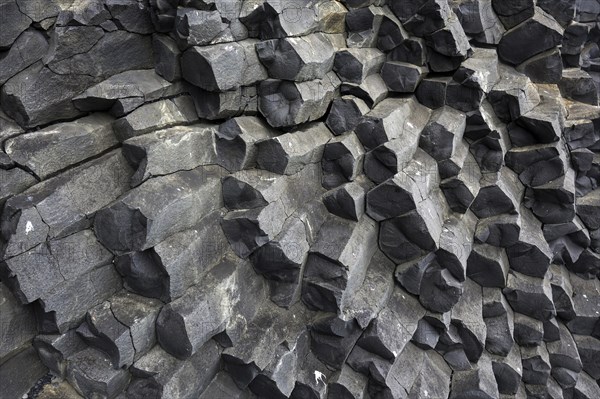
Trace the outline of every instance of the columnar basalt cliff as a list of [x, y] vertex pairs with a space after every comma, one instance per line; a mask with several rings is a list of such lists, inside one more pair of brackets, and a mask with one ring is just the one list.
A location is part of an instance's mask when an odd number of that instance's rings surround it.
[[507, 398], [600, 399], [600, 0], [0, 0], [0, 398], [326, 399]]

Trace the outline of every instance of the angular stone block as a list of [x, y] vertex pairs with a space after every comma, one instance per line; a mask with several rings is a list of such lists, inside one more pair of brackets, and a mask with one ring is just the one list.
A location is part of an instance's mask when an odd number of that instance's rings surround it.
[[573, 100], [597, 106], [599, 98], [597, 87], [592, 78], [588, 73], [582, 70], [573, 68], [563, 70], [562, 77], [558, 83], [562, 96]]
[[475, 234], [475, 241], [488, 244], [497, 247], [509, 247], [513, 245], [517, 242], [521, 228], [520, 225], [521, 224], [520, 215], [516, 214], [502, 214], [495, 216], [484, 218], [479, 220]]
[[[369, 265], [362, 285], [355, 293], [350, 304], [346, 309], [346, 316], [353, 317], [361, 328], [366, 328], [371, 321], [376, 318], [380, 311], [386, 304], [395, 287], [393, 280], [389, 279], [390, 271], [394, 270], [394, 265], [379, 249], [373, 256]], [[375, 296], [371, 293], [373, 293], [378, 291], [379, 295]]]
[[522, 365], [521, 356], [519, 348], [515, 345], [507, 356], [503, 358], [499, 357], [492, 357], [492, 366], [495, 378], [497, 382], [499, 394], [507, 395], [516, 395], [519, 391], [522, 375]]
[[362, 399], [366, 398], [367, 377], [359, 373], [355, 372], [352, 368], [347, 365], [344, 365], [341, 371], [332, 377], [328, 385], [328, 397], [335, 399], [349, 398], [356, 399]]
[[[573, 339], [576, 345], [577, 351], [582, 363], [583, 370], [593, 378], [597, 378], [600, 373], [600, 369], [595, 359], [597, 359], [599, 348], [599, 339], [593, 337], [581, 335], [573, 335]], [[568, 348], [571, 354], [575, 357], [575, 354]]]
[[217, 374], [199, 397], [199, 399], [208, 399], [217, 398], [221, 395], [224, 395], [229, 398], [236, 399], [244, 399], [249, 397], [249, 393], [245, 390], [241, 390], [236, 384], [228, 372], [224, 371], [219, 371]]
[[498, 57], [495, 50], [482, 48], [475, 48], [471, 57], [464, 61], [454, 74], [453, 79], [465, 87], [476, 88], [488, 94], [500, 78], [498, 71]]
[[114, 369], [127, 368], [133, 364], [135, 352], [130, 334], [128, 328], [116, 319], [111, 310], [111, 302], [105, 302], [88, 311], [85, 323], [79, 326], [77, 332], [84, 341], [91, 347], [105, 353], [108, 357]]
[[75, 279], [62, 282], [43, 295], [39, 303], [36, 303], [36, 308], [39, 330], [45, 333], [62, 333], [79, 325], [88, 310], [104, 301], [122, 288], [121, 278], [115, 270], [113, 265], [109, 264], [95, 269]]
[[364, 166], [364, 172], [366, 176], [374, 182], [378, 184], [382, 183], [388, 179], [392, 178], [403, 170], [411, 161], [417, 150], [418, 146], [419, 134], [415, 131], [407, 131], [402, 137], [390, 140], [374, 148], [365, 155]]
[[6, 53], [6, 55], [0, 62], [0, 84], [3, 84], [13, 76], [20, 72], [41, 59], [46, 53], [48, 49], [48, 43], [42, 32], [32, 31], [26, 31], [21, 34]]
[[558, 48], [554, 48], [528, 59], [519, 65], [517, 66], [517, 70], [525, 74], [535, 83], [542, 83], [546, 84], [553, 83], [558, 83], [561, 79], [563, 71], [563, 65], [561, 56], [561, 52]]
[[414, 1], [404, 3], [412, 3], [405, 12], [415, 7], [415, 11], [414, 15], [409, 15], [406, 21], [403, 20], [404, 15], [400, 16], [399, 17], [408, 30], [419, 36], [429, 35], [443, 28], [446, 24], [451, 16], [454, 17], [448, 3], [441, 1]]
[[41, 244], [28, 251], [6, 260], [0, 266], [3, 282], [12, 289], [18, 299], [23, 303], [30, 303], [41, 297], [59, 283], [75, 279], [97, 267], [110, 263], [112, 259], [112, 254], [96, 240], [92, 230], [85, 230], [66, 237], [49, 241]]
[[181, 93], [183, 89], [181, 84], [173, 84], [162, 78], [152, 70], [136, 70], [132, 71], [127, 71], [113, 76], [88, 89], [73, 99], [75, 106], [82, 111], [110, 111], [117, 116], [123, 116], [126, 110], [125, 102], [135, 100], [140, 104], [155, 101], [163, 97], [169, 97], [177, 95]]
[[[324, 315], [315, 320], [310, 328], [310, 346], [311, 352], [309, 352], [308, 358], [314, 357], [319, 360], [319, 363], [314, 365], [327, 365], [336, 370], [340, 370], [345, 362], [353, 352], [357, 349], [356, 342], [362, 333], [362, 330], [354, 320], [344, 321], [336, 316]], [[303, 371], [301, 375], [305, 373], [309, 373], [311, 369]], [[325, 383], [324, 381], [317, 383], [320, 385]]]
[[401, 353], [417, 329], [419, 319], [424, 315], [425, 311], [417, 302], [417, 300], [401, 289], [396, 288], [393, 292], [386, 307], [384, 307], [377, 318], [371, 322], [357, 343], [357, 345], [366, 350], [393, 362]]
[[391, 92], [404, 93], [412, 93], [416, 91], [418, 86], [428, 71], [424, 68], [403, 62], [393, 61], [389, 61], [384, 63], [381, 70], [381, 75], [387, 86]]
[[509, 122], [527, 113], [537, 106], [540, 102], [540, 96], [536, 88], [528, 77], [518, 72], [512, 68], [500, 64], [498, 70], [500, 75], [500, 79], [489, 94], [488, 99], [498, 117], [505, 122]]
[[[330, 311], [343, 310], [350, 301], [355, 291], [362, 285], [370, 260], [376, 249], [377, 227], [374, 221], [365, 215], [357, 222], [351, 222], [331, 215], [322, 226], [315, 242], [311, 247], [305, 269], [303, 281], [302, 300], [310, 308]], [[335, 236], [335, 242], [330, 241]]]
[[530, 0], [522, 0], [507, 2], [503, 2], [499, 0], [492, 0], [491, 4], [494, 10], [506, 28], [509, 29], [515, 26], [534, 15], [534, 1]]
[[335, 54], [335, 61], [333, 65], [333, 69], [337, 74], [341, 81], [347, 83], [361, 84], [367, 76], [380, 72], [382, 66], [385, 61], [385, 54], [377, 49], [368, 47], [360, 47], [356, 48], [350, 48], [339, 51]]
[[150, 178], [166, 175], [181, 171], [194, 169], [200, 166], [216, 164], [216, 153], [214, 136], [216, 132], [216, 126], [205, 124], [199, 124], [190, 127], [180, 126], [166, 129], [128, 139], [123, 144], [123, 152], [130, 165], [136, 169], [131, 182], [132, 187], [138, 186]]
[[505, 249], [485, 244], [475, 244], [467, 261], [467, 275], [483, 287], [495, 287], [502, 288], [506, 285], [506, 281], [509, 269], [509, 263]]
[[572, 169], [568, 169], [564, 175], [546, 184], [533, 188], [526, 188], [524, 198], [524, 204], [529, 208], [542, 223], [553, 224], [570, 222], [575, 216], [575, 188], [574, 173]]
[[517, 173], [519, 173], [519, 178], [525, 185], [534, 187], [545, 184], [564, 175], [568, 166], [567, 156], [561, 143], [556, 142], [548, 144], [540, 144], [522, 147], [514, 147], [506, 154], [505, 159], [506, 164]]
[[321, 162], [323, 173], [322, 183], [324, 188], [329, 189], [335, 188], [344, 183], [354, 181], [362, 171], [363, 167], [364, 150], [363, 147], [355, 134], [351, 132], [346, 135], [337, 136], [328, 141], [324, 146]]
[[469, 0], [451, 3], [452, 8], [459, 20], [466, 34], [471, 37], [477, 43], [497, 45], [505, 31], [504, 27], [495, 12], [492, 6], [492, 0]]
[[262, 40], [295, 36], [304, 36], [317, 30], [320, 26], [337, 33], [339, 27], [337, 21], [344, 16], [345, 12], [335, 5], [328, 7], [321, 5], [324, 9], [320, 9], [319, 4], [311, 4], [302, 6], [270, 0], [258, 5], [247, 3], [242, 5], [239, 17], [240, 21], [247, 27], [251, 37], [258, 37]]
[[445, 106], [432, 112], [431, 118], [423, 130], [420, 136], [419, 146], [437, 161], [440, 174], [442, 179], [458, 175], [466, 156], [466, 147], [462, 142], [462, 137], [464, 133], [466, 125], [466, 118], [464, 114], [449, 107]]
[[451, 310], [451, 314], [452, 324], [456, 326], [459, 335], [461, 339], [464, 352], [469, 361], [473, 362], [477, 362], [483, 354], [484, 346], [486, 342], [487, 331], [487, 327], [483, 319], [479, 315], [483, 313], [482, 306], [482, 289], [473, 280], [467, 279], [463, 283], [462, 294]]
[[451, 77], [430, 77], [428, 76], [423, 79], [417, 88], [415, 94], [420, 103], [432, 109], [436, 109], [445, 105], [446, 93], [447, 87], [451, 80]]
[[37, 350], [39, 358], [52, 374], [62, 379], [66, 378], [67, 364], [70, 357], [76, 353], [81, 351], [87, 348], [87, 344], [80, 339], [74, 328], [61, 335], [47, 335], [49, 334], [38, 335], [33, 342], [33, 347]]
[[354, 130], [361, 121], [363, 116], [370, 110], [363, 100], [360, 99], [353, 96], [343, 96], [340, 98], [334, 99], [325, 122], [327, 126], [336, 136]]
[[424, 39], [414, 36], [410, 36], [388, 53], [387, 57], [388, 61], [393, 61], [404, 62], [423, 67], [427, 65], [427, 58], [430, 51], [428, 48]]
[[298, 172], [308, 164], [318, 162], [322, 156], [327, 143], [332, 139], [332, 135], [323, 123], [316, 123], [304, 127], [294, 133], [289, 133], [266, 140], [261, 141], [258, 145], [257, 165], [261, 168], [279, 174], [294, 174]]
[[217, 92], [207, 91], [194, 86], [188, 87], [193, 100], [193, 104], [198, 117], [210, 120], [219, 120], [242, 115], [258, 115], [258, 105], [257, 88], [254, 86], [245, 86], [223, 92]]
[[394, 217], [400, 216], [410, 211], [415, 209], [418, 204], [430, 197], [430, 193], [435, 189], [439, 183], [439, 178], [435, 161], [423, 151], [419, 149], [411, 160], [404, 164], [404, 168], [391, 178], [386, 180], [369, 191], [366, 198], [366, 213], [376, 220], [380, 221]]
[[[140, 399], [153, 395], [158, 398], [178, 397], [185, 398], [197, 398], [209, 385], [211, 381], [220, 369], [221, 349], [215, 341], [209, 341], [197, 351], [194, 356], [186, 360], [180, 360], [170, 355], [157, 345], [153, 349], [134, 364], [131, 369], [133, 378], [127, 390], [127, 398]], [[196, 375], [196, 378], [189, 379], [189, 375]], [[198, 373], [199, 369], [203, 372]]]
[[[498, 55], [506, 62], [514, 65], [519, 64], [527, 59], [561, 44], [564, 31], [562, 27], [557, 23], [555, 19], [540, 8], [535, 7], [535, 13], [529, 18], [505, 33], [498, 45]], [[497, 0], [495, 3], [500, 4]]]
[[[15, 162], [26, 167], [41, 179], [45, 179], [59, 171], [97, 155], [109, 149], [118, 143], [115, 137], [111, 126], [113, 119], [106, 114], [98, 114], [79, 119], [73, 122], [57, 124], [30, 134], [22, 135], [5, 141], [5, 151], [11, 158]], [[72, 150], [77, 147], [77, 151]]]
[[473, 395], [482, 398], [494, 398], [499, 396], [498, 391], [498, 385], [494, 376], [494, 372], [492, 368], [492, 362], [488, 356], [484, 356], [478, 361], [476, 366], [472, 370], [453, 372], [452, 379], [450, 398], [458, 398], [462, 395]]
[[524, 346], [533, 346], [540, 345], [542, 342], [544, 334], [543, 322], [534, 318], [519, 313], [515, 313], [514, 318], [514, 338], [517, 344]]
[[523, 374], [522, 379], [524, 383], [534, 385], [545, 385], [550, 376], [551, 366], [548, 352], [544, 343], [540, 344], [542, 345], [530, 347], [521, 347], [521, 353], [523, 368]]
[[101, 208], [112, 201], [128, 189], [128, 181], [131, 176], [131, 169], [118, 149], [101, 157], [65, 172], [60, 175], [38, 184], [21, 194], [13, 197], [5, 204], [2, 220], [2, 235], [5, 242], [5, 256], [13, 256], [28, 250], [50, 238], [59, 238], [84, 229], [89, 226], [91, 217]]
[[340, 92], [342, 96], [350, 95], [359, 98], [365, 102], [367, 106], [371, 108], [373, 107], [385, 99], [388, 95], [387, 86], [379, 74], [371, 74], [360, 84], [341, 83]]
[[315, 236], [307, 233], [307, 230], [312, 229], [318, 230], [327, 217], [326, 208], [318, 202], [314, 201], [303, 207], [287, 220], [280, 232], [273, 240], [257, 249], [250, 257], [256, 271], [261, 274], [268, 280], [271, 300], [279, 306], [288, 308], [300, 299], [301, 279], [309, 248], [313, 244]]
[[[444, 220], [442, 231], [439, 241], [439, 247], [435, 254], [439, 260], [459, 281], [463, 282], [466, 278], [467, 262], [471, 252], [473, 244], [473, 236], [477, 223], [477, 219], [472, 212], [466, 212], [463, 214], [451, 214], [448, 218]], [[460, 241], [456, 237], [463, 237]]]
[[[264, 300], [264, 286], [262, 280], [257, 277], [251, 267], [245, 261], [226, 258], [218, 265], [203, 279], [203, 284], [191, 288], [180, 298], [164, 306], [158, 316], [156, 323], [157, 339], [162, 348], [177, 358], [183, 360], [189, 359], [197, 353], [202, 353], [202, 348], [212, 337], [225, 330], [230, 318], [238, 316], [246, 316], [251, 318], [256, 310], [256, 305]], [[239, 287], [235, 292], [230, 289], [234, 286]], [[236, 314], [245, 309], [247, 313], [243, 312]]]
[[323, 78], [332, 69], [334, 60], [334, 48], [328, 36], [321, 33], [316, 33], [305, 36], [268, 40], [256, 43], [256, 49], [259, 60], [267, 69], [269, 77], [277, 79], [290, 80], [298, 82]]
[[380, 29], [385, 13], [384, 9], [373, 5], [367, 7], [354, 9], [350, 9], [346, 16], [346, 27], [348, 34], [346, 41], [348, 47], [375, 47], [378, 39]]
[[425, 126], [430, 116], [431, 111], [427, 108], [419, 104], [415, 97], [412, 96], [407, 98], [397, 98], [384, 100], [376, 106], [365, 116], [363, 121], [356, 127], [355, 131], [366, 150], [371, 150], [379, 145], [399, 137], [402, 137], [408, 133], [421, 132]]
[[199, 282], [210, 267], [217, 263], [229, 245], [221, 231], [212, 229], [224, 214], [223, 210], [217, 210], [204, 217], [192, 228], [172, 235], [151, 249], [141, 252], [129, 253], [116, 258], [115, 263], [118, 271], [123, 277], [125, 287], [134, 292], [147, 297], [156, 298], [166, 301], [173, 300], [183, 295], [187, 288]]
[[181, 53], [173, 39], [168, 36], [160, 34], [155, 34], [152, 39], [154, 55], [155, 70], [157, 74], [161, 76], [171, 83], [182, 78], [180, 62]]
[[597, 323], [598, 319], [596, 311], [600, 302], [600, 286], [597, 280], [589, 279], [584, 279], [574, 274], [570, 273], [570, 279], [573, 289], [573, 294], [572, 298], [575, 317], [567, 322], [566, 326], [572, 334], [589, 335], [598, 338], [597, 327]]
[[479, 166], [468, 152], [463, 162], [463, 166], [457, 176], [447, 178], [440, 182], [440, 187], [451, 210], [460, 213], [464, 213], [468, 210], [480, 191], [481, 171]]
[[556, 310], [552, 301], [552, 291], [548, 279], [542, 279], [528, 276], [515, 272], [508, 275], [507, 284], [503, 291], [507, 300], [515, 311], [542, 321], [547, 320], [556, 314]]
[[340, 82], [334, 72], [329, 72], [324, 78], [299, 83], [272, 79], [264, 80], [260, 83], [258, 91], [258, 109], [272, 127], [288, 127], [315, 120], [323, 116], [326, 112], [338, 89]]
[[6, 113], [13, 118], [23, 127], [33, 127], [49, 123], [58, 119], [72, 119], [83, 114], [73, 106], [71, 100], [74, 96], [96, 83], [98, 79], [85, 75], [69, 76], [56, 74], [49, 69], [43, 67], [42, 62], [37, 62], [8, 80], [2, 87], [0, 95]]
[[509, 355], [514, 345], [513, 335], [514, 327], [514, 322], [512, 310], [508, 307], [508, 312], [503, 315], [493, 317], [483, 318], [486, 325], [486, 336], [485, 347], [487, 351], [495, 355], [504, 356]]
[[116, 136], [121, 142], [133, 137], [148, 133], [154, 130], [158, 130], [180, 125], [192, 124], [198, 120], [198, 116], [194, 108], [194, 104], [192, 100], [189, 96], [182, 96], [171, 100], [167, 99], [144, 105], [138, 108], [131, 113], [124, 117], [116, 120], [113, 125]]
[[[38, 181], [34, 176], [17, 167], [14, 167], [8, 170], [0, 169], [0, 185], [2, 192], [0, 195], [0, 206], [3, 206], [7, 199], [21, 193], [37, 183]], [[7, 155], [4, 155], [8, 162], [13, 163]]]
[[524, 274], [535, 277], [544, 278], [553, 257], [553, 252], [541, 234], [541, 224], [533, 214], [525, 207], [521, 207], [520, 211], [521, 225], [518, 241], [513, 245], [507, 248], [506, 251], [511, 268], [512, 269]]
[[379, 30], [379, 36], [377, 42], [377, 48], [385, 52], [392, 50], [403, 43], [409, 36], [400, 21], [391, 13], [386, 13], [382, 20]]
[[277, 133], [257, 117], [249, 116], [244, 116], [233, 118], [220, 125], [216, 133], [216, 146], [217, 160], [220, 165], [232, 172], [250, 168], [255, 166], [258, 152], [257, 142], [274, 137]]
[[438, 53], [447, 57], [454, 57], [463, 59], [467, 57], [471, 48], [467, 37], [457, 18], [449, 18], [444, 27], [430, 34], [426, 39], [428, 44]]
[[181, 60], [183, 78], [194, 85], [208, 91], [225, 91], [253, 84], [268, 77], [266, 70], [259, 61], [255, 48], [258, 41], [254, 39], [248, 39], [240, 42], [218, 44], [202, 47], [193, 47], [183, 53]]
[[[125, 252], [147, 249], [175, 233], [191, 228], [201, 219], [212, 211], [222, 206], [222, 199], [220, 195], [214, 195], [217, 190], [224, 169], [214, 166], [198, 167], [190, 171], [183, 171], [150, 180], [128, 193], [117, 201], [98, 212], [94, 225], [97, 237], [111, 250], [119, 252]], [[150, 202], [147, 198], [156, 196], [159, 191], [165, 193], [160, 201]], [[173, 185], [178, 185], [177, 189], [173, 190]]]
[[[289, 193], [276, 198], [266, 206], [261, 206], [259, 202], [252, 206], [253, 200], [248, 202], [250, 209], [242, 209], [231, 212], [223, 219], [221, 225], [234, 251], [241, 257], [247, 257], [255, 250], [270, 241], [280, 233], [285, 220], [295, 212], [301, 206], [318, 196], [322, 189], [320, 185], [320, 165], [314, 164], [310, 167], [304, 168], [301, 172], [293, 176], [288, 187]], [[286, 183], [282, 181], [282, 185], [276, 185], [281, 189], [286, 190]], [[258, 193], [254, 193], [251, 199], [255, 198], [261, 201]]]
[[414, 259], [438, 248], [440, 235], [442, 231], [443, 222], [446, 218], [449, 210], [441, 193], [434, 191], [432, 197], [416, 204], [416, 209], [403, 215], [386, 220], [381, 224], [379, 242], [380, 248], [392, 260], [397, 263]]
[[177, 35], [181, 42], [188, 46], [204, 46], [209, 44], [220, 36], [226, 29], [229, 26], [223, 22], [221, 15], [218, 10], [208, 11], [210, 10], [201, 10], [186, 8], [178, 8], [175, 23], [175, 28]]

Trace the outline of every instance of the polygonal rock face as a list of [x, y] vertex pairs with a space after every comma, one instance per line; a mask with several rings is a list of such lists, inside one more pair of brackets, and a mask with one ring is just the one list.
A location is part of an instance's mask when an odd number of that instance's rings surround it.
[[[32, 386], [39, 397], [230, 399], [547, 398], [600, 399], [598, 355], [600, 339], [600, 112], [598, 94], [600, 0], [76, 0], [0, 0], [0, 379], [3, 398], [26, 397]], [[47, 369], [64, 381], [45, 385]]]
[[540, 9], [536, 9], [535, 15], [506, 32], [503, 37], [498, 46], [498, 53], [501, 59], [513, 65], [519, 64], [528, 59], [561, 43], [562, 39], [563, 31], [562, 27], [550, 16]]
[[259, 89], [259, 110], [271, 127], [288, 127], [315, 120], [324, 115], [334, 97], [340, 81], [332, 71], [323, 78], [305, 82], [297, 83], [269, 79], [261, 82]]
[[256, 50], [261, 63], [267, 68], [269, 76], [272, 78], [297, 81], [303, 81], [323, 78], [328, 71], [331, 70], [333, 63], [334, 50], [328, 36], [318, 33], [298, 38], [274, 39], [260, 42], [256, 44]]
[[241, 86], [245, 86], [266, 78], [266, 72], [259, 62], [254, 49], [256, 41], [250, 39], [237, 43], [218, 44], [205, 47], [193, 47], [185, 52], [182, 57], [182, 71], [184, 79], [205, 90], [212, 91], [226, 91]]

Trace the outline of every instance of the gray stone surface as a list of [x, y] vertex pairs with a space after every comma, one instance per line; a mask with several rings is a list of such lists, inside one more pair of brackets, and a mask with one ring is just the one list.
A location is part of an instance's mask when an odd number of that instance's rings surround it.
[[[156, 322], [158, 343], [168, 352], [179, 359], [185, 360], [202, 351], [202, 347], [215, 335], [224, 331], [230, 319], [240, 316], [236, 313], [244, 309], [249, 313], [244, 315], [251, 318], [257, 309], [256, 305], [263, 300], [264, 290], [264, 283], [257, 277], [251, 275], [255, 272], [242, 260], [224, 259], [222, 263], [214, 268], [204, 280], [203, 285], [190, 288], [182, 297], [163, 307]], [[227, 288], [239, 281], [245, 282], [239, 286], [244, 288], [246, 294], [252, 293], [253, 301], [247, 302], [242, 296], [240, 291], [232, 292]]]
[[379, 145], [407, 134], [421, 132], [425, 126], [430, 116], [430, 110], [419, 104], [415, 97], [411, 97], [405, 98], [391, 98], [383, 101], [372, 109], [364, 118], [364, 120], [356, 127], [355, 132], [367, 150], [373, 149]]
[[136, 169], [131, 182], [131, 186], [137, 186], [150, 178], [166, 175], [181, 171], [194, 169], [200, 166], [212, 165], [217, 164], [215, 142], [216, 127], [208, 124], [198, 124], [190, 126], [179, 126], [166, 129], [131, 138], [123, 142], [123, 153], [132, 167]]
[[119, 149], [77, 167], [30, 188], [20, 195], [12, 197], [5, 205], [2, 220], [3, 239], [5, 240], [5, 256], [13, 256], [26, 251], [43, 242], [48, 238], [62, 237], [84, 229], [90, 225], [90, 219], [101, 208], [107, 205], [128, 189], [131, 170]]
[[[315, 242], [311, 247], [305, 270], [303, 281], [302, 300], [309, 308], [329, 311], [339, 308], [343, 310], [352, 297], [354, 291], [362, 285], [370, 259], [375, 252], [377, 231], [375, 222], [365, 214], [356, 222], [348, 221], [331, 215], [321, 228]], [[335, 243], [329, 241], [335, 236]]]
[[271, 126], [276, 128], [289, 127], [318, 119], [325, 115], [330, 103], [336, 95], [340, 82], [334, 72], [329, 72], [324, 78], [298, 83], [294, 82], [270, 79], [261, 81], [258, 91], [258, 108], [260, 112]]
[[0, 0], [0, 171], [0, 276], [8, 302], [1, 300], [4, 341], [0, 345], [0, 375], [10, 383], [3, 396], [51, 398], [354, 398], [582, 398], [597, 399], [600, 286], [599, 161], [600, 142], [598, 1], [545, 0], [300, 0], [296, 2], [207, 0]]
[[[112, 251], [123, 252], [148, 249], [173, 234], [191, 228], [210, 212], [223, 206], [221, 195], [214, 195], [217, 189], [223, 169], [216, 166], [201, 166], [192, 170], [179, 172], [149, 180], [100, 211], [96, 216], [94, 223], [95, 232], [99, 240]], [[156, 196], [158, 192], [162, 192], [161, 201], [149, 201], [149, 198]]]
[[[57, 124], [30, 134], [18, 136], [5, 142], [5, 150], [7, 154], [14, 162], [27, 168], [41, 179], [45, 179], [70, 166], [74, 165], [105, 152], [118, 144], [112, 128], [113, 118], [105, 114], [96, 114], [71, 122]], [[78, 148], [78, 152], [73, 152], [72, 148]]]
[[297, 82], [324, 78], [327, 73], [333, 68], [334, 56], [334, 48], [328, 36], [321, 33], [315, 33], [304, 37], [275, 39], [263, 41], [256, 43], [256, 51], [259, 59], [266, 68], [270, 78], [298, 81]]
[[252, 84], [267, 78], [267, 71], [259, 61], [255, 48], [257, 41], [253, 39], [248, 39], [240, 42], [218, 44], [202, 47], [193, 47], [183, 53], [181, 61], [183, 79], [207, 91], [225, 91]]
[[256, 161], [258, 153], [258, 144], [261, 140], [272, 138], [277, 133], [258, 117], [250, 116], [243, 116], [241, 117], [233, 118], [220, 125], [215, 135], [216, 154], [218, 164], [230, 171], [235, 172], [244, 169], [249, 169], [256, 166]]
[[259, 168], [280, 174], [294, 174], [298, 172], [308, 164], [319, 162], [326, 144], [332, 139], [331, 133], [323, 123], [318, 122], [313, 124], [307, 125], [297, 131], [264, 140], [257, 144], [258, 149], [257, 160], [257, 164]]

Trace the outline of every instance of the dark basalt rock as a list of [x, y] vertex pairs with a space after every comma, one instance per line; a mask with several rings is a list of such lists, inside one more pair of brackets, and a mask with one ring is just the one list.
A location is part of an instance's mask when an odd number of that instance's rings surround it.
[[598, 0], [313, 0], [283, 1], [147, 0], [0, 0], [0, 379], [5, 397], [240, 399], [545, 398], [600, 398], [598, 356], [600, 333], [600, 141]]

